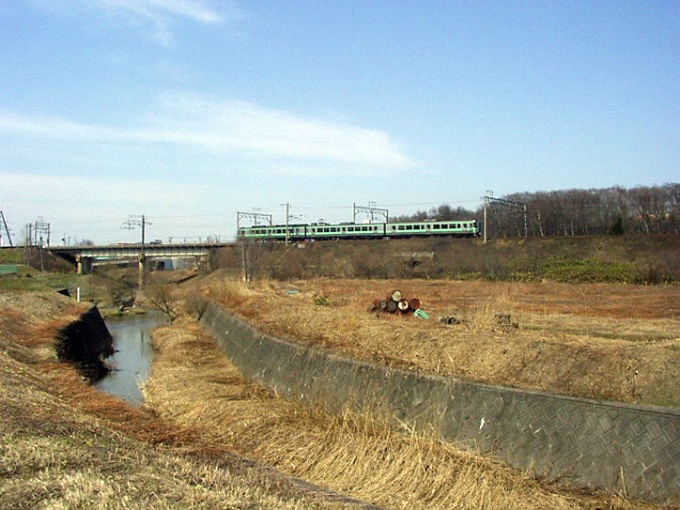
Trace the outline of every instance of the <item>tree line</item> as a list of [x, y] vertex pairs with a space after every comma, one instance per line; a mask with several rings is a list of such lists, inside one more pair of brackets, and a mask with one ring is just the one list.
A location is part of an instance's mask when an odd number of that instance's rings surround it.
[[627, 189], [619, 186], [601, 189], [578, 189], [516, 193], [496, 198], [487, 198], [484, 205], [473, 211], [460, 207], [454, 208], [449, 205], [441, 205], [428, 211], [419, 211], [412, 215], [397, 217], [396, 221], [419, 221], [434, 220], [441, 221], [476, 218], [483, 225], [485, 207], [487, 235], [491, 237], [518, 237], [611, 235], [634, 234], [680, 234], [680, 183], [671, 183], [660, 186], [644, 186]]

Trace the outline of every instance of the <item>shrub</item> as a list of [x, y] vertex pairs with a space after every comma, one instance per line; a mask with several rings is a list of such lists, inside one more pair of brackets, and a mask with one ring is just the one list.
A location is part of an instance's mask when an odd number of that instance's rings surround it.
[[590, 258], [569, 259], [553, 258], [547, 260], [543, 269], [543, 273], [545, 277], [558, 282], [573, 283], [615, 282], [626, 283], [633, 283], [636, 279], [636, 271], [632, 264], [624, 262], [607, 262]]
[[330, 306], [331, 302], [329, 297], [323, 294], [319, 294], [314, 297], [314, 304], [318, 306]]

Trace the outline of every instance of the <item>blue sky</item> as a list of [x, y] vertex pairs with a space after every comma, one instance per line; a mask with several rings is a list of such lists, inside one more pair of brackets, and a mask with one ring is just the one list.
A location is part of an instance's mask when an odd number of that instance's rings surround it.
[[237, 211], [273, 214], [274, 222], [285, 223], [285, 202], [299, 221], [351, 221], [353, 204], [386, 208], [395, 216], [446, 204], [476, 210], [483, 195], [616, 186], [659, 185], [680, 180], [680, 0], [506, 1], [422, 1], [33, 0], [0, 0], [0, 206], [17, 243], [26, 225], [40, 218], [51, 225], [51, 244], [89, 239], [98, 243], [139, 241], [141, 232], [123, 228], [131, 214], [148, 217], [147, 239], [182, 241], [234, 238]]

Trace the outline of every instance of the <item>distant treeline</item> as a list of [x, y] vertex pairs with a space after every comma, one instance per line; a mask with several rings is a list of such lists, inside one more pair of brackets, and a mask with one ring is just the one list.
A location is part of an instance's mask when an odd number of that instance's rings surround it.
[[[631, 188], [615, 187], [600, 189], [575, 189], [545, 192], [517, 193], [486, 200], [487, 235], [493, 237], [554, 236], [609, 235], [636, 234], [680, 234], [680, 183], [670, 183], [660, 186]], [[474, 212], [460, 207], [454, 208], [448, 205], [442, 205], [427, 211], [419, 211], [412, 215], [393, 218], [399, 221], [449, 220], [477, 218], [482, 225], [484, 214], [484, 205]]]

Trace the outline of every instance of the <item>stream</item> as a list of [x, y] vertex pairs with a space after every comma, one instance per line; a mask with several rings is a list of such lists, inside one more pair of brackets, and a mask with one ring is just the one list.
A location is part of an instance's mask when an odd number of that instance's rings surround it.
[[151, 342], [151, 333], [154, 328], [165, 323], [165, 315], [153, 312], [145, 314], [121, 318], [105, 319], [106, 325], [113, 338], [114, 355], [106, 359], [106, 363], [111, 367], [111, 371], [94, 385], [98, 389], [122, 399], [135, 406], [140, 406], [144, 401], [144, 397], [140, 388], [148, 378], [153, 357], [153, 348]]

